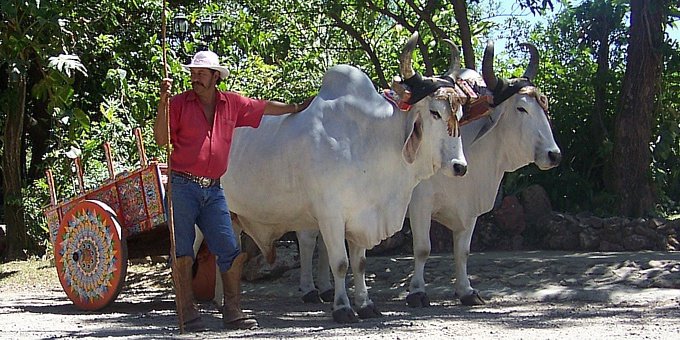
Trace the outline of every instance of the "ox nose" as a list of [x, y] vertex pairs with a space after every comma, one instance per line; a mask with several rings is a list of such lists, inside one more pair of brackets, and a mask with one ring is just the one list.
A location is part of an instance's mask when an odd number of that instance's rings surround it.
[[550, 160], [553, 165], [558, 165], [561, 161], [562, 157], [561, 152], [557, 151], [558, 152], [552, 151], [551, 150], [548, 154]]
[[462, 164], [457, 163], [453, 165], [453, 170], [455, 175], [458, 176], [462, 176], [466, 174], [467, 170], [467, 166]]

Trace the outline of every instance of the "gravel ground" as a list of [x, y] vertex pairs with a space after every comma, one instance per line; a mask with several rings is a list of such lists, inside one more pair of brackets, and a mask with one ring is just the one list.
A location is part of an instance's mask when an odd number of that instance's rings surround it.
[[37, 260], [0, 264], [0, 338], [124, 338], [128, 339], [187, 338], [319, 339], [334, 338], [381, 339], [406, 339], [422, 336], [432, 339], [563, 339], [568, 338], [591, 339], [678, 339], [680, 332], [680, 252], [591, 253], [541, 252], [476, 253], [471, 255], [468, 270], [473, 285], [487, 301], [486, 306], [464, 307], [453, 296], [451, 281], [454, 266], [451, 255], [433, 256], [428, 263], [426, 273], [427, 287], [432, 307], [420, 309], [409, 308], [404, 301], [412, 267], [411, 257], [372, 257], [368, 258], [367, 277], [371, 298], [385, 316], [349, 325], [339, 325], [332, 322], [330, 304], [302, 304], [297, 290], [299, 269], [292, 269], [277, 279], [244, 283], [243, 306], [258, 318], [261, 327], [253, 331], [222, 331], [220, 315], [211, 304], [200, 305], [211, 331], [202, 333], [179, 335], [169, 272], [164, 264], [130, 264], [125, 288], [113, 304], [100, 312], [85, 312], [75, 309], [61, 288], [55, 270], [48, 261]]

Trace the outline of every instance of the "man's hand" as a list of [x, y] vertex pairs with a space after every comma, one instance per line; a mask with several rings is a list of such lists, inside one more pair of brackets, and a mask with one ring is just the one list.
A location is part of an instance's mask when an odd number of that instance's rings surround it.
[[306, 99], [300, 104], [296, 104], [296, 112], [299, 112], [307, 108], [311, 103], [315, 97], [316, 96], [311, 96]]
[[156, 119], [154, 123], [154, 136], [156, 141], [159, 146], [162, 146], [168, 143], [167, 120], [166, 114], [165, 112], [172, 87], [172, 79], [164, 78], [160, 84], [160, 100], [158, 104], [157, 113]]
[[160, 92], [161, 98], [167, 97], [170, 93], [172, 89], [172, 79], [168, 78], [164, 78], [161, 82], [160, 87]]

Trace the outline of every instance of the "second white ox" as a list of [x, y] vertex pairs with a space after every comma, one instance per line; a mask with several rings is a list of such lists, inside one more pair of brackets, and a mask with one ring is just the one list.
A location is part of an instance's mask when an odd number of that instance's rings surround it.
[[[493, 44], [489, 43], [485, 51], [483, 65], [483, 83], [493, 90], [494, 107], [490, 115], [461, 127], [465, 153], [471, 172], [463, 178], [450, 178], [438, 174], [418, 184], [413, 193], [408, 212], [413, 238], [415, 268], [406, 300], [411, 307], [422, 307], [430, 304], [425, 290], [424, 269], [431, 247], [429, 232], [432, 218], [452, 230], [455, 266], [455, 293], [465, 305], [483, 304], [483, 300], [471, 286], [467, 274], [467, 263], [471, 240], [477, 217], [493, 208], [493, 204], [504, 173], [512, 171], [533, 162], [541, 169], [549, 169], [558, 165], [561, 159], [561, 153], [553, 137], [547, 114], [547, 100], [531, 82], [537, 71], [539, 61], [538, 50], [532, 45], [524, 44], [529, 48], [531, 59], [523, 77], [513, 79], [498, 79], [493, 72]], [[300, 246], [301, 269], [300, 286], [306, 302], [319, 302], [319, 294], [314, 285], [312, 271], [312, 256], [317, 233], [306, 231], [297, 233]], [[317, 285], [321, 292], [321, 299], [328, 302], [328, 296], [332, 291], [322, 245], [320, 245]], [[458, 75], [461, 79], [480, 78], [477, 72], [463, 69]]]
[[522, 78], [500, 79], [495, 76], [493, 69], [493, 44], [489, 43], [485, 50], [482, 70], [484, 81], [489, 89], [495, 89], [493, 95], [496, 106], [489, 117], [471, 123], [462, 128], [465, 153], [473, 170], [470, 175], [456, 181], [436, 175], [416, 186], [409, 208], [409, 216], [413, 237], [415, 268], [406, 300], [410, 306], [426, 306], [430, 303], [425, 292], [424, 267], [430, 252], [430, 234], [431, 218], [452, 229], [455, 267], [455, 292], [464, 305], [482, 304], [483, 300], [471, 286], [467, 273], [467, 261], [469, 256], [471, 239], [478, 216], [491, 210], [504, 173], [513, 171], [533, 162], [543, 171], [558, 165], [561, 159], [561, 152], [554, 140], [547, 114], [547, 100], [531, 82], [537, 71], [539, 60], [538, 52], [533, 45], [526, 44], [531, 54], [529, 65]]
[[[344, 323], [358, 320], [346, 293], [345, 278], [350, 263], [354, 279], [356, 311], [361, 319], [382, 316], [369, 298], [365, 281], [365, 251], [401, 229], [413, 188], [422, 180], [431, 176], [440, 169], [449, 176], [465, 174], [467, 166], [461, 146], [461, 138], [457, 134], [457, 122], [461, 115], [460, 98], [450, 82], [437, 78], [427, 78], [422, 85], [442, 85], [403, 112], [378, 94], [369, 78], [357, 68], [340, 64], [327, 71], [317, 96], [306, 110], [297, 114], [280, 117], [265, 117], [258, 129], [237, 129], [231, 150], [230, 167], [222, 182], [232, 212], [236, 214], [235, 229], [241, 229], [252, 237], [269, 260], [274, 261], [273, 243], [286, 232], [293, 230], [318, 229], [325, 240], [335, 284], [333, 317], [336, 322]], [[401, 76], [407, 80], [416, 76], [411, 65], [411, 56], [418, 38], [415, 33], [405, 47], [400, 59]], [[398, 97], [404, 94], [404, 86], [395, 81], [393, 88]], [[447, 130], [447, 123], [453, 126], [453, 137]], [[349, 263], [345, 244], [346, 240], [349, 247]]]

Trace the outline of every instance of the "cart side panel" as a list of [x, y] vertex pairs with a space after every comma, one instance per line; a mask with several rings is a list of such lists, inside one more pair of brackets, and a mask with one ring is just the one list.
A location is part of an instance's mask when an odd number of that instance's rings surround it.
[[145, 224], [146, 216], [145, 202], [142, 188], [141, 171], [135, 171], [128, 176], [117, 181], [116, 183], [122, 207], [122, 219], [123, 234], [127, 237], [137, 234], [148, 228]]
[[114, 211], [116, 215], [116, 219], [120, 217], [122, 213], [121, 206], [117, 190], [116, 191], [115, 183], [108, 183], [86, 194], [86, 199], [97, 200], [104, 203]]
[[144, 192], [148, 217], [151, 226], [158, 226], [166, 223], [163, 200], [164, 194], [164, 189], [161, 183], [161, 172], [159, 168], [156, 164], [153, 164], [142, 171], [142, 177], [144, 188]]
[[117, 185], [123, 212], [123, 223], [124, 233], [127, 237], [139, 234], [150, 230], [165, 223], [165, 219], [163, 201], [163, 188], [161, 184], [161, 174], [158, 164], [154, 162], [149, 165], [132, 173], [127, 177], [118, 181]]
[[53, 246], [56, 239], [59, 226], [61, 220], [60, 211], [59, 207], [55, 206], [50, 206], [44, 211], [46, 218], [47, 223], [49, 230], [50, 241]]
[[72, 198], [69, 200], [64, 202], [59, 206], [60, 212], [59, 216], [63, 216], [80, 202], [84, 200], [84, 198], [80, 196], [75, 196], [77, 197]]

